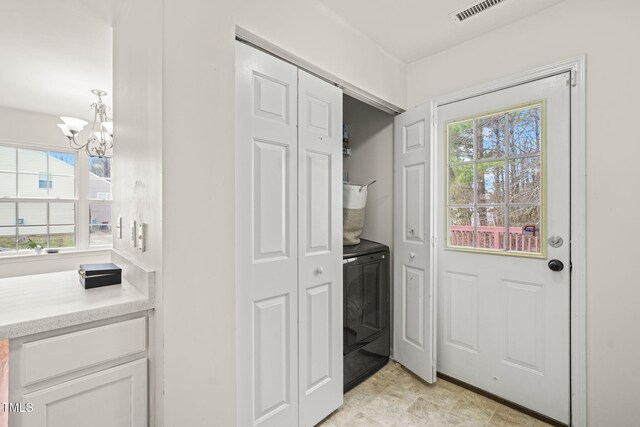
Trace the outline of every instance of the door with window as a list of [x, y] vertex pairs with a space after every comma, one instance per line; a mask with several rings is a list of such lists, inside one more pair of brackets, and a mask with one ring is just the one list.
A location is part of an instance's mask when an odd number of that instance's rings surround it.
[[570, 76], [566, 73], [441, 106], [437, 108], [436, 185], [436, 228], [438, 321], [437, 356], [438, 371], [564, 423], [569, 423], [570, 389], [570, 328]]

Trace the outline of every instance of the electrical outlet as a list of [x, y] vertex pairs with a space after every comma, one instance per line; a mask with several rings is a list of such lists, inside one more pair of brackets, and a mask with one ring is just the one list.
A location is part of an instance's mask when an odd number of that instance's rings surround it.
[[135, 220], [130, 222], [130, 242], [133, 247], [136, 247], [137, 239], [136, 225], [136, 221]]
[[144, 223], [139, 223], [138, 226], [137, 238], [138, 242], [138, 249], [143, 252], [146, 250], [146, 227]]

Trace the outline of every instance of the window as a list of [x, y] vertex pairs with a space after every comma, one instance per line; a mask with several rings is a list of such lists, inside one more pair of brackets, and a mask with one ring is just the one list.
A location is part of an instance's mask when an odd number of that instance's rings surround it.
[[86, 248], [112, 245], [111, 222], [111, 160], [89, 157], [73, 152], [53, 151], [5, 145], [0, 145], [0, 254], [17, 252], [28, 248], [29, 240], [48, 248]]
[[111, 159], [90, 157], [89, 160], [89, 192], [88, 196], [89, 202], [89, 246], [112, 245], [111, 206], [112, 195], [111, 190]]
[[47, 151], [0, 146], [0, 252], [14, 252], [28, 247], [29, 240], [48, 248], [64, 248], [76, 246], [76, 210], [77, 206], [76, 193], [76, 166], [77, 158], [75, 153]]
[[468, 249], [503, 253], [542, 254], [541, 236], [544, 231], [544, 190], [543, 169], [544, 135], [542, 123], [544, 109], [542, 102], [490, 114], [452, 122], [447, 125], [448, 167], [447, 187], [448, 191], [448, 249]]

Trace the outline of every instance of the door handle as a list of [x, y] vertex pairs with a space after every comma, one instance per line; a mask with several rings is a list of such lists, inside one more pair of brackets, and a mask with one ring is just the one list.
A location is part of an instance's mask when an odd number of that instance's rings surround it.
[[321, 275], [322, 274], [324, 270], [322, 266], [320, 266], [316, 268], [316, 273], [317, 275]]
[[410, 252], [409, 256], [412, 261], [415, 257], [415, 253], [414, 252]]
[[556, 259], [553, 259], [549, 261], [548, 264], [549, 269], [550, 269], [555, 272], [559, 272], [563, 270], [564, 269], [564, 265], [561, 261]]

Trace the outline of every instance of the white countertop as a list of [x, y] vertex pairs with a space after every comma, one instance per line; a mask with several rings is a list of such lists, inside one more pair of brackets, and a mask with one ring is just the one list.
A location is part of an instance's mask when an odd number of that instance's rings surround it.
[[18, 337], [137, 312], [153, 308], [153, 299], [136, 288], [123, 277], [122, 284], [85, 290], [80, 283], [77, 270], [0, 279], [0, 339]]

